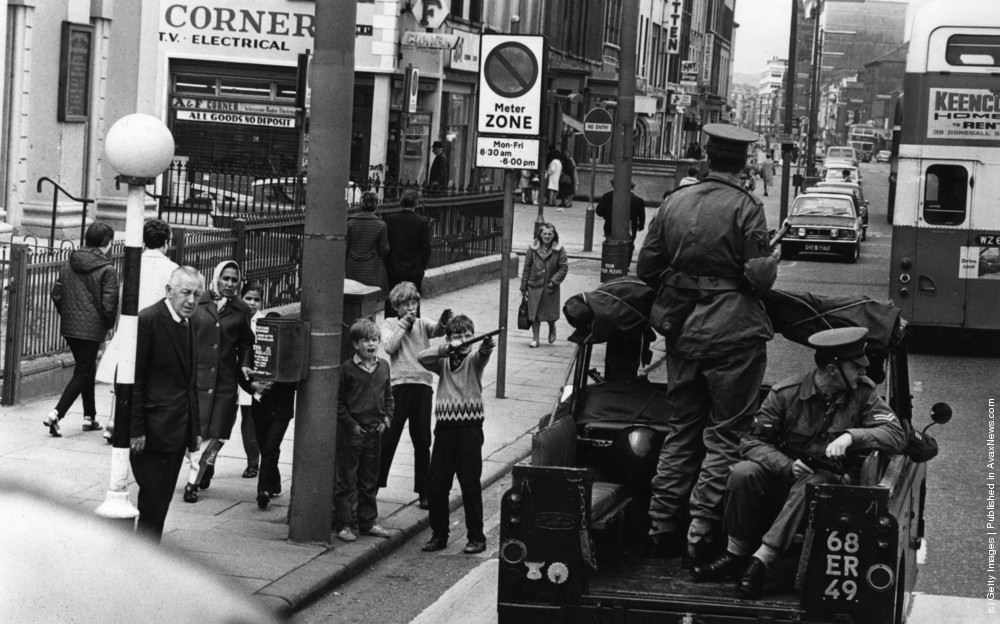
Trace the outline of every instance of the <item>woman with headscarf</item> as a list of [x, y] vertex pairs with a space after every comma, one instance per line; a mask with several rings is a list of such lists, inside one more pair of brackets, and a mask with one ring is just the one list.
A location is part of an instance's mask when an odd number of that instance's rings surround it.
[[557, 338], [555, 324], [560, 315], [560, 285], [567, 275], [568, 269], [568, 259], [565, 249], [561, 246], [555, 226], [550, 223], [540, 223], [534, 240], [526, 252], [520, 287], [521, 295], [528, 301], [528, 311], [533, 337], [529, 344], [532, 349], [539, 346], [541, 322], [547, 322], [549, 327], [548, 344], [554, 343]]
[[378, 205], [378, 198], [374, 193], [366, 192], [361, 197], [361, 211], [353, 214], [347, 219], [345, 276], [350, 279], [386, 290], [388, 283], [387, 271], [385, 261], [390, 252], [386, 223], [375, 212]]
[[199, 413], [201, 444], [199, 451], [191, 454], [188, 483], [185, 487], [183, 501], [192, 503], [198, 501], [198, 489], [209, 489], [219, 449], [230, 436], [236, 420], [238, 387], [251, 392], [250, 377], [254, 337], [251, 327], [251, 310], [238, 294], [242, 277], [239, 265], [234, 260], [220, 262], [215, 268], [208, 290], [203, 297], [193, 318], [197, 366], [196, 377]]

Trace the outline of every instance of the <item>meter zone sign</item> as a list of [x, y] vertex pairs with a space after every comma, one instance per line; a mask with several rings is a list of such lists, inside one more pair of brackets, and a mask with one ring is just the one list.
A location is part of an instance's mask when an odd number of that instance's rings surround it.
[[540, 134], [542, 104], [544, 38], [540, 36], [483, 35], [481, 39], [479, 87], [480, 92], [477, 131], [486, 134], [536, 136]]

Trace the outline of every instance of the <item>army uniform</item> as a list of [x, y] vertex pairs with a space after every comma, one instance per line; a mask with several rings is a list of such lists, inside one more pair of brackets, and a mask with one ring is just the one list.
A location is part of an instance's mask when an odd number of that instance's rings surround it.
[[[900, 453], [905, 449], [906, 437], [900, 422], [877, 392], [875, 384], [867, 377], [861, 377], [855, 390], [836, 395], [827, 402], [817, 388], [814, 379], [814, 370], [775, 385], [756, 416], [751, 433], [741, 444], [740, 453], [745, 459], [734, 466], [728, 483], [725, 510], [725, 527], [729, 535], [749, 541], [759, 541], [780, 551], [789, 548], [805, 514], [805, 495], [807, 483], [839, 483], [839, 475], [821, 470], [796, 480], [792, 475], [793, 459], [779, 449], [780, 444], [821, 459], [828, 444], [847, 431], [853, 439], [851, 449], [881, 449], [891, 453]], [[781, 508], [770, 528], [760, 526], [762, 519], [768, 517], [764, 512], [765, 499], [776, 499]], [[768, 529], [761, 540], [762, 527]]]
[[[712, 562], [694, 567], [692, 573], [696, 581], [718, 581], [742, 574], [736, 588], [739, 595], [753, 600], [762, 594], [767, 570], [780, 553], [789, 548], [805, 516], [807, 484], [812, 483], [842, 483], [853, 476], [843, 460], [848, 450], [878, 449], [891, 453], [899, 453], [906, 449], [906, 434], [898, 419], [877, 392], [875, 384], [860, 372], [870, 364], [865, 354], [866, 329], [854, 327], [821, 331], [809, 337], [809, 342], [817, 351], [817, 368], [774, 386], [758, 412], [751, 432], [739, 446], [743, 460], [734, 465], [726, 487], [724, 522], [728, 543], [726, 552]], [[849, 370], [843, 366], [848, 360], [854, 364]], [[819, 460], [830, 466], [820, 467], [814, 460]], [[760, 544], [756, 551], [752, 552], [753, 544]]]
[[[739, 176], [713, 170], [701, 183], [677, 189], [663, 202], [652, 222], [637, 262], [637, 275], [669, 301], [678, 301], [684, 309], [667, 311], [659, 326], [654, 305], [654, 327], [667, 337], [668, 396], [669, 429], [659, 456], [650, 505], [651, 536], [681, 531], [679, 524], [687, 507], [691, 516], [711, 523], [721, 520], [722, 500], [729, 467], [737, 461], [739, 441], [750, 427], [766, 365], [766, 343], [774, 334], [758, 293], [770, 289], [776, 276], [776, 262], [768, 246], [768, 232], [761, 201], [740, 188]], [[725, 141], [732, 146], [732, 156], [745, 155], [747, 143], [756, 139], [756, 134], [720, 123], [704, 127], [712, 141]]]

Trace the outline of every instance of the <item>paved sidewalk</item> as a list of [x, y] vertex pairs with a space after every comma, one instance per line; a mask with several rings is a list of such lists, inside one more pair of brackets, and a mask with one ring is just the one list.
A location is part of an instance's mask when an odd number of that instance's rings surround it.
[[[180, 498], [187, 471], [183, 471], [168, 517], [163, 544], [235, 581], [237, 586], [276, 612], [289, 612], [359, 572], [428, 526], [426, 511], [418, 509], [412, 487], [412, 447], [406, 434], [400, 442], [388, 486], [379, 492], [380, 523], [394, 533], [390, 539], [363, 537], [349, 545], [334, 539], [323, 545], [290, 543], [286, 521], [294, 435], [294, 421], [283, 444], [281, 463], [284, 494], [263, 511], [255, 506], [256, 480], [240, 478], [246, 464], [237, 423], [231, 439], [222, 450], [210, 489], [201, 492], [197, 504], [185, 504]], [[82, 412], [78, 401], [63, 422], [63, 438], [51, 438], [40, 422], [58, 399], [54, 396], [0, 409], [0, 474], [50, 495], [53, 499], [90, 514], [104, 500], [109, 478], [110, 450], [99, 432], [81, 432]], [[530, 452], [530, 436], [540, 417], [550, 411], [574, 347], [566, 339], [571, 329], [563, 319], [557, 322], [559, 341], [529, 349], [530, 332], [510, 330], [507, 347], [506, 398], [496, 398], [497, 352], [483, 375], [486, 413], [483, 484], [493, 483]], [[561, 292], [563, 298], [598, 286], [602, 219], [595, 219], [593, 251], [582, 251], [587, 202], [578, 202], [570, 209], [545, 208], [545, 219], [555, 224], [571, 257], [569, 273]], [[424, 300], [422, 310], [430, 318], [436, 318], [445, 307], [470, 315], [481, 333], [498, 326], [499, 281], [492, 281]], [[531, 239], [538, 207], [516, 204], [513, 251], [523, 253]], [[97, 386], [98, 411], [106, 415], [114, 401], [108, 385]], [[516, 320], [518, 277], [512, 280], [509, 319]], [[460, 549], [464, 542], [461, 527], [457, 527], [450, 548]], [[460, 505], [457, 483], [452, 491], [452, 508]], [[131, 487], [134, 504], [136, 487]]]

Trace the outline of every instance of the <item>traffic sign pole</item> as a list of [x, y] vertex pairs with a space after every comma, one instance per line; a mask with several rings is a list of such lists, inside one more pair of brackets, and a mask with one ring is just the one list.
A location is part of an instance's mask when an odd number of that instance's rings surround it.
[[[600, 108], [594, 108], [587, 113], [584, 119], [584, 137], [588, 144], [594, 148], [605, 145], [612, 136], [614, 119], [607, 110]], [[593, 244], [595, 211], [594, 203], [595, 191], [596, 159], [596, 149], [591, 149], [590, 203], [586, 213], [584, 251], [592, 251]]]

